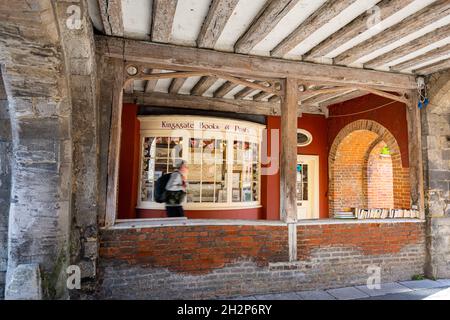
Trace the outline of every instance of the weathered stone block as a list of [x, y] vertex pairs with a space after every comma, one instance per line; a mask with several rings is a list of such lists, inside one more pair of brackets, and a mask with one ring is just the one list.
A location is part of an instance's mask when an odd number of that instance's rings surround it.
[[84, 257], [89, 258], [93, 258], [97, 257], [98, 253], [98, 244], [97, 240], [87, 240], [83, 245]]
[[78, 265], [80, 267], [81, 273], [81, 277], [82, 279], [89, 278], [94, 278], [96, 275], [96, 262], [93, 260], [83, 260], [79, 262]]
[[5, 293], [5, 300], [42, 300], [42, 291], [41, 276], [38, 264], [23, 264], [17, 266], [14, 270], [11, 276], [9, 283], [7, 283]]

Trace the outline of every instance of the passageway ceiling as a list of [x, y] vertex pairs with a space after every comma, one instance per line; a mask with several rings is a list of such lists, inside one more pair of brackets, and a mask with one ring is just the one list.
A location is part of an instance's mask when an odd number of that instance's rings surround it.
[[[89, 9], [94, 27], [102, 34], [127, 39], [197, 48], [255, 56], [266, 57], [389, 72], [393, 74], [427, 75], [450, 68], [450, 0], [316, 0], [195, 0], [90, 0]], [[276, 84], [273, 79], [241, 78], [237, 81], [212, 74], [195, 74], [184, 77], [167, 77], [130, 81], [125, 89], [125, 100], [141, 100], [172, 101], [176, 103], [196, 103], [201, 97], [222, 103], [230, 103], [252, 107], [255, 101], [261, 106], [275, 110], [280, 99], [275, 90], [262, 90], [258, 86], [248, 85], [240, 80], [250, 82], [273, 89]], [[366, 90], [356, 87], [333, 91], [337, 86], [311, 83], [305, 86], [299, 102], [302, 106], [302, 112], [315, 113], [325, 113], [327, 106], [367, 94]], [[154, 68], [150, 65], [146, 72], [156, 74], [180, 71]]]

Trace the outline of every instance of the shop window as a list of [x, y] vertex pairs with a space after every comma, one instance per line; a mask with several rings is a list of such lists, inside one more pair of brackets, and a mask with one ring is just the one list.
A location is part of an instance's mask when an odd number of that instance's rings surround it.
[[[158, 178], [165, 173], [173, 171], [177, 162], [183, 160], [187, 162], [189, 172], [187, 178], [188, 185], [185, 208], [191, 210], [216, 208], [223, 209], [259, 206], [260, 182], [260, 143], [263, 126], [258, 124], [242, 121], [235, 121], [212, 118], [203, 118], [167, 116], [140, 117], [142, 150], [140, 191], [138, 207], [142, 209], [159, 209], [165, 206], [154, 202], [153, 196], [155, 183]], [[161, 130], [162, 126], [168, 130]]]

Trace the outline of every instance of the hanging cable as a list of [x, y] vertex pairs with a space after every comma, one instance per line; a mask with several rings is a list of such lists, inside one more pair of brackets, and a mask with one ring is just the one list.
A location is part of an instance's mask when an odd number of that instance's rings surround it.
[[379, 109], [380, 109], [395, 103], [399, 103], [396, 101], [392, 101], [390, 102], [385, 104], [371, 109], [358, 112], [348, 114], [338, 115], [331, 115], [327, 117], [329, 118], [333, 118], [344, 117], [357, 115], [373, 111]]

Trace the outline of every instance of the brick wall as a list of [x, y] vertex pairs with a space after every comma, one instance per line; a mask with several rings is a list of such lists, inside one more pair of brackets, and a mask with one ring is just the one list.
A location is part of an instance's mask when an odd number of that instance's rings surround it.
[[364, 183], [366, 174], [364, 166], [364, 159], [370, 145], [378, 138], [378, 134], [365, 130], [358, 130], [351, 133], [343, 139], [338, 148], [333, 166], [333, 175], [330, 184], [333, 191], [332, 206], [332, 212], [336, 212], [356, 207], [367, 207], [367, 191]]
[[393, 185], [393, 169], [392, 160], [390, 155], [381, 155], [382, 150], [386, 145], [386, 143], [382, 141], [375, 146], [370, 153], [367, 160], [367, 188], [368, 208], [394, 208]]
[[367, 277], [367, 266], [378, 265], [382, 268], [382, 281], [403, 280], [410, 279], [412, 275], [422, 273], [425, 253], [424, 226], [422, 222], [344, 223], [323, 223], [298, 226], [298, 242], [299, 262], [288, 263], [288, 231], [286, 225], [181, 226], [107, 230], [101, 232], [99, 274], [100, 283], [98, 298], [156, 299], [209, 298], [271, 292], [294, 291], [343, 286], [351, 284], [365, 284]]

